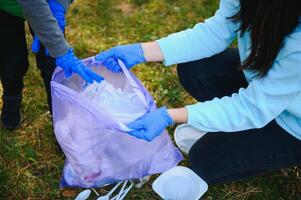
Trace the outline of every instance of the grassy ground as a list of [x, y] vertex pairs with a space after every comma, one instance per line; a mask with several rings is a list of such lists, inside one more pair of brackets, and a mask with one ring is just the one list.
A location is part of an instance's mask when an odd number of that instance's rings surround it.
[[[193, 0], [187, 1], [173, 0], [77, 0], [72, 7], [68, 16], [67, 38], [81, 58], [88, 57], [117, 44], [147, 41], [159, 38], [173, 32], [187, 28], [213, 14], [218, 4], [218, 0]], [[62, 171], [64, 156], [55, 140], [48, 112], [43, 85], [32, 55], [30, 55], [31, 67], [26, 77], [26, 86], [24, 91], [23, 112], [24, 121], [21, 128], [13, 133], [0, 129], [0, 199], [72, 199], [80, 189], [61, 190], [58, 188], [60, 175]], [[232, 199], [265, 200], [269, 199], [278, 200], [296, 200], [301, 199], [301, 182], [300, 169], [287, 169], [281, 171], [250, 179], [245, 181], [222, 185], [211, 186], [204, 199]], [[158, 64], [146, 64], [134, 70], [155, 98], [158, 104], [176, 107], [193, 102], [180, 86], [174, 68], [165, 68]], [[151, 191], [151, 186], [147, 185], [143, 189], [131, 191], [127, 199], [160, 199]], [[98, 191], [104, 193], [105, 188]]]

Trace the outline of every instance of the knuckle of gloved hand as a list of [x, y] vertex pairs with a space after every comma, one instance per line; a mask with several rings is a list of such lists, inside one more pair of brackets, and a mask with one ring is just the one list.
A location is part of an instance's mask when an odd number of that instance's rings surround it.
[[152, 141], [152, 137], [148, 137], [148, 135], [145, 139], [146, 141], [151, 142]]
[[118, 47], [113, 47], [111, 50], [111, 55], [115, 57], [116, 55], [117, 57], [118, 51], [118, 50], [120, 46], [116, 46]]

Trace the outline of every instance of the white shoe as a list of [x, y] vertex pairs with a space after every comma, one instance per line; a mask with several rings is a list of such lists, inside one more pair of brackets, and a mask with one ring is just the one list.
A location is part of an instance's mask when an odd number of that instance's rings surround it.
[[183, 152], [187, 154], [188, 154], [190, 150], [194, 143], [198, 141], [200, 138], [206, 134], [206, 132], [202, 132], [193, 127], [186, 124], [182, 124], [177, 127], [174, 133], [174, 137], [176, 144], [180, 149]]

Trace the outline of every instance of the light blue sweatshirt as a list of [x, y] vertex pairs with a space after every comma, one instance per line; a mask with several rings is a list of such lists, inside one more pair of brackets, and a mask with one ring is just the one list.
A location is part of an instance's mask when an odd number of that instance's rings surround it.
[[[249, 84], [246, 89], [242, 88], [236, 93], [231, 96], [227, 96], [220, 99], [216, 98], [210, 101], [199, 103], [192, 105], [186, 106], [188, 113], [188, 124], [207, 132], [233, 132], [263, 127], [270, 122], [275, 119], [278, 124], [290, 134], [301, 140], [301, 21], [296, 30], [285, 39], [284, 45], [268, 73], [264, 78], [260, 79], [255, 78], [256, 74], [248, 70], [244, 70], [245, 76]], [[239, 29], [239, 25], [227, 18], [236, 14], [240, 8], [239, 0], [221, 0], [219, 9], [214, 16], [208, 19], [203, 23], [197, 24], [194, 28], [179, 32], [157, 41], [164, 55], [165, 65], [169, 65], [193, 61], [212, 56], [223, 51], [238, 37], [238, 44], [241, 60], [244, 61], [250, 53], [250, 37], [249, 32], [240, 37], [240, 33], [235, 31]]]

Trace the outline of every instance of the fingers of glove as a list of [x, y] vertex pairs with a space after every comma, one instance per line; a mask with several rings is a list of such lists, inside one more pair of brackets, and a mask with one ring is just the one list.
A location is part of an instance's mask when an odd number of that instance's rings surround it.
[[121, 72], [122, 71], [121, 68], [118, 63], [117, 59], [111, 57], [107, 59], [102, 62], [102, 63], [106, 68], [115, 73]]
[[34, 53], [38, 53], [38, 52], [40, 48], [40, 42], [37, 36], [35, 35], [31, 46], [33, 54]]
[[100, 62], [105, 60], [111, 57], [114, 57], [114, 51], [113, 49], [109, 49], [109, 50], [102, 52], [95, 56], [95, 60], [97, 61], [101, 61]]
[[150, 137], [146, 137], [146, 133], [147, 134], [145, 130], [137, 130], [133, 131], [128, 133], [128, 134], [135, 137], [139, 139], [145, 140], [149, 142], [151, 141], [151, 138]]
[[109, 58], [107, 59], [106, 59], [101, 62], [103, 66], [104, 66], [108, 69], [109, 69], [110, 71], [113, 66], [112, 60], [113, 59]]
[[64, 71], [65, 77], [69, 78], [72, 74], [72, 70], [70, 68], [64, 69], [63, 67]]
[[90, 76], [93, 80], [99, 83], [103, 80], [105, 79], [101, 76], [97, 74], [90, 69], [89, 68], [85, 68], [84, 70], [86, 74]]
[[141, 120], [137, 120], [133, 122], [132, 122], [126, 126], [128, 127], [128, 128], [132, 130], [145, 130], [146, 129], [144, 124]]
[[144, 135], [144, 140], [149, 141], [147, 142], [151, 142], [156, 136], [157, 138], [157, 135], [145, 134]]
[[85, 81], [89, 83], [93, 83], [93, 79], [87, 74], [82, 66], [81, 67], [77, 67], [77, 70], [73, 71], [82, 77]]
[[[32, 52], [34, 53], [38, 53], [41, 47], [41, 45], [40, 41], [37, 36], [34, 36], [34, 37], [31, 48], [32, 48]], [[48, 50], [49, 49], [45, 48], [45, 55], [48, 56], [50, 55]]]
[[91, 84], [93, 83], [93, 79], [87, 74], [82, 70], [79, 70], [77, 73], [78, 75], [82, 77], [85, 81]]

